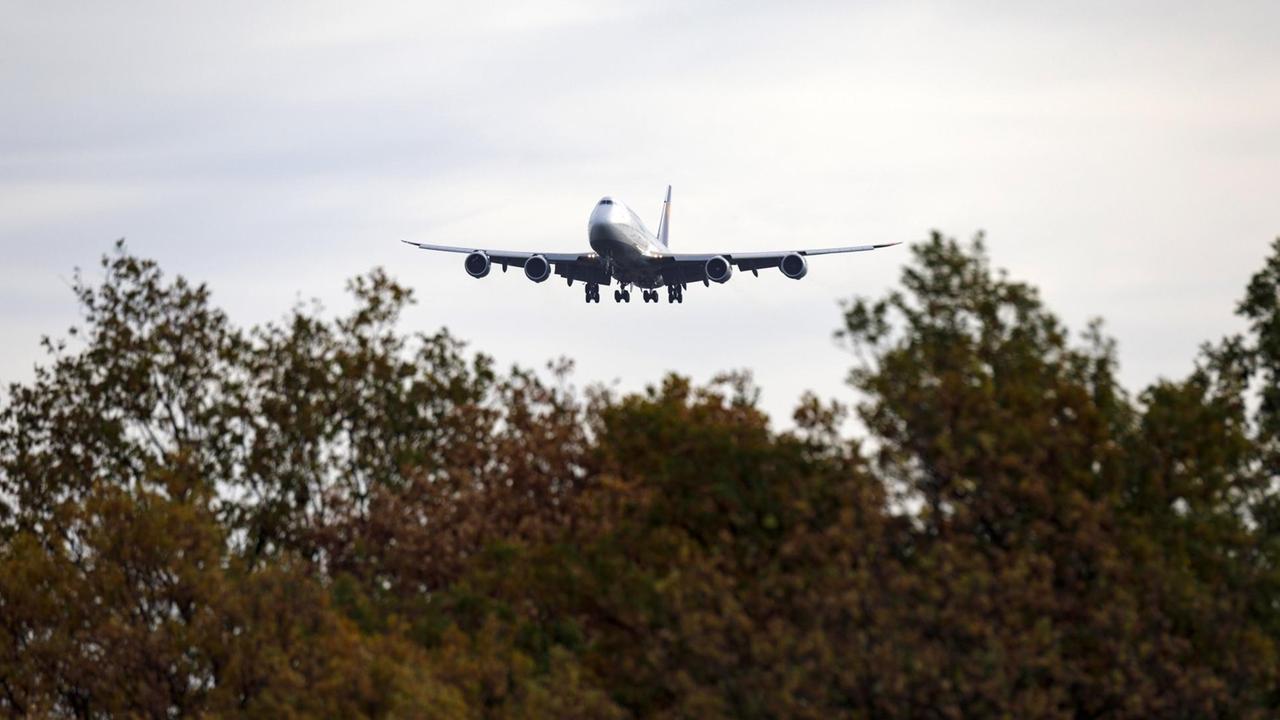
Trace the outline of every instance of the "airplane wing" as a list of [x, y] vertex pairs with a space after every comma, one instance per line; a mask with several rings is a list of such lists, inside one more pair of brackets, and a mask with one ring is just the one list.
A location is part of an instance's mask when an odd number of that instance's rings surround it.
[[730, 252], [718, 253], [674, 253], [664, 254], [659, 261], [663, 266], [663, 277], [669, 282], [700, 282], [705, 280], [705, 264], [713, 258], [721, 257], [741, 270], [757, 272], [762, 269], [779, 267], [784, 258], [792, 255], [811, 256], [872, 251], [876, 249], [902, 244], [899, 242], [877, 244], [779, 251], [734, 253]]
[[747, 270], [777, 267], [783, 258], [792, 254], [807, 256], [860, 252], [898, 245], [902, 242], [878, 244], [778, 251], [736, 253], [731, 252], [717, 253], [670, 253], [662, 255], [664, 259], [670, 259], [678, 263], [687, 262], [699, 262], [704, 263], [714, 257], [724, 257], [740, 269]]
[[402, 240], [405, 243], [426, 250], [467, 254], [481, 252], [488, 256], [490, 262], [499, 265], [505, 272], [508, 266], [523, 268], [527, 260], [535, 256], [543, 256], [554, 268], [555, 274], [568, 279], [608, 285], [610, 281], [605, 265], [595, 253], [541, 253], [526, 251], [509, 251], [470, 247], [439, 245]]

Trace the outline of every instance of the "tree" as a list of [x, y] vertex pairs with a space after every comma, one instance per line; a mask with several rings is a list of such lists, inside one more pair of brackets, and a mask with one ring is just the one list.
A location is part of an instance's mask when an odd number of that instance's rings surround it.
[[[1260, 713], [1269, 691], [1275, 640], [1240, 615], [1258, 587], [1248, 557], [1257, 546], [1243, 503], [1255, 487], [1244, 473], [1250, 445], [1242, 421], [1242, 382], [1224, 354], [1183, 383], [1158, 383], [1133, 402], [1116, 386], [1112, 343], [1091, 326], [1083, 346], [1073, 346], [1060, 322], [1043, 308], [1034, 289], [991, 270], [980, 238], [967, 248], [937, 235], [912, 250], [917, 263], [903, 274], [903, 288], [874, 303], [860, 299], [847, 305], [843, 335], [864, 358], [850, 379], [868, 398], [859, 410], [877, 446], [877, 469], [897, 487], [916, 530], [908, 563], [935, 595], [924, 599], [942, 614], [926, 634], [944, 645], [941, 677], [925, 678], [930, 705], [966, 714], [1075, 715], [1131, 716]], [[1242, 663], [1231, 648], [1250, 647], [1258, 663]]]
[[729, 373], [700, 388], [676, 373], [635, 395], [573, 388], [568, 360], [541, 372], [499, 368], [446, 332], [402, 334], [396, 322], [413, 294], [378, 270], [350, 282], [355, 308], [336, 319], [302, 304], [280, 321], [242, 330], [213, 305], [211, 293], [117, 247], [95, 285], [78, 274], [74, 289], [85, 314], [30, 384], [12, 385], [0, 416], [0, 709], [12, 715], [89, 717], [194, 715], [408, 717], [1273, 717], [1277, 710], [1280, 573], [1279, 414], [1280, 240], [1238, 307], [1249, 329], [1205, 346], [1192, 373], [1129, 393], [1117, 383], [1115, 346], [1097, 322], [1074, 337], [1029, 286], [992, 267], [980, 238], [968, 245], [936, 235], [915, 247], [897, 290], [846, 302], [840, 337], [853, 350], [860, 437], [842, 432], [848, 408], [812, 395], [801, 398], [791, 430], [773, 428], [748, 372]]

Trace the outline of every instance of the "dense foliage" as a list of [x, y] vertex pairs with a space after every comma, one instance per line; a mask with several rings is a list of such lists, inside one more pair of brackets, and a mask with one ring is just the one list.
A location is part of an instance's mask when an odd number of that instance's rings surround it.
[[937, 236], [917, 246], [896, 291], [846, 303], [839, 338], [851, 348], [859, 440], [842, 433], [849, 409], [808, 396], [786, 432], [769, 425], [748, 375], [731, 373], [703, 388], [675, 375], [634, 396], [572, 388], [567, 362], [542, 373], [498, 369], [447, 333], [402, 335], [396, 320], [412, 294], [378, 271], [350, 283], [356, 307], [339, 320], [304, 305], [276, 324], [241, 330], [212, 304], [209, 292], [119, 248], [103, 261], [101, 282], [75, 281], [83, 319], [27, 384], [12, 385], [0, 419], [0, 711], [22, 716], [721, 717], [1275, 717], [1280, 707], [1280, 241], [1239, 304], [1249, 331], [1205, 346], [1193, 373], [1131, 395], [1116, 383], [1114, 347], [1096, 325], [1074, 339], [1029, 286], [992, 269], [980, 241], [967, 245]]

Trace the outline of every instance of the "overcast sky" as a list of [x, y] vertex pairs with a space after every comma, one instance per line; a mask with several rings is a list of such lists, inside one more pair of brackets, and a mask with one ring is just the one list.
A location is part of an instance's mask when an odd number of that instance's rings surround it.
[[673, 368], [704, 381], [720, 369], [751, 368], [764, 389], [765, 406], [783, 422], [804, 389], [849, 401], [847, 354], [833, 343], [841, 297], [879, 293], [898, 278], [906, 249], [814, 259], [804, 281], [738, 274], [722, 288], [691, 287], [682, 306], [583, 304], [581, 285], [531, 284], [519, 272], [472, 280], [458, 257], [413, 251], [398, 240], [568, 252], [586, 248], [586, 218], [599, 197], [612, 194], [655, 226], [663, 190], [674, 184], [673, 250], [757, 250], [923, 239], [932, 227], [962, 238], [985, 229], [994, 262], [1042, 288], [1046, 302], [1077, 330], [1096, 315], [1119, 340], [1122, 376], [1131, 388], [1188, 371], [1198, 344], [1240, 327], [1231, 310], [1280, 226], [1280, 3], [633, 3], [65, 3], [0, 1], [0, 381], [29, 380], [41, 333], [59, 334], [77, 315], [67, 282], [75, 265], [90, 268], [118, 236], [166, 269], [212, 285], [215, 300], [244, 325], [281, 317], [299, 297], [342, 309], [344, 279], [380, 265], [417, 290], [420, 303], [406, 318], [406, 329], [449, 328], [504, 364], [538, 365], [562, 354], [578, 361], [577, 380], [638, 388]]

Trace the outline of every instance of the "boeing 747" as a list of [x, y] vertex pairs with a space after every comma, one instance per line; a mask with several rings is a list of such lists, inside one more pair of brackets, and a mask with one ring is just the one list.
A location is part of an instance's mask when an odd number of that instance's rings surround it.
[[828, 254], [863, 252], [899, 244], [895, 243], [766, 252], [672, 253], [669, 249], [671, 190], [669, 185], [656, 235], [648, 230], [635, 212], [620, 202], [604, 196], [595, 206], [588, 221], [588, 240], [593, 253], [547, 253], [511, 251], [405, 242], [425, 250], [465, 253], [464, 267], [467, 273], [478, 279], [488, 275], [495, 262], [505, 271], [510, 266], [521, 267], [529, 280], [540, 284], [554, 274], [565, 278], [570, 286], [575, 280], [585, 283], [585, 302], [600, 302], [600, 285], [619, 284], [613, 295], [616, 303], [630, 302], [632, 285], [642, 290], [644, 302], [659, 302], [659, 289], [666, 287], [668, 303], [683, 303], [684, 292], [690, 283], [723, 284], [731, 278], [735, 267], [756, 274], [762, 269], [778, 268], [785, 277], [798, 280], [808, 273], [807, 257]]

